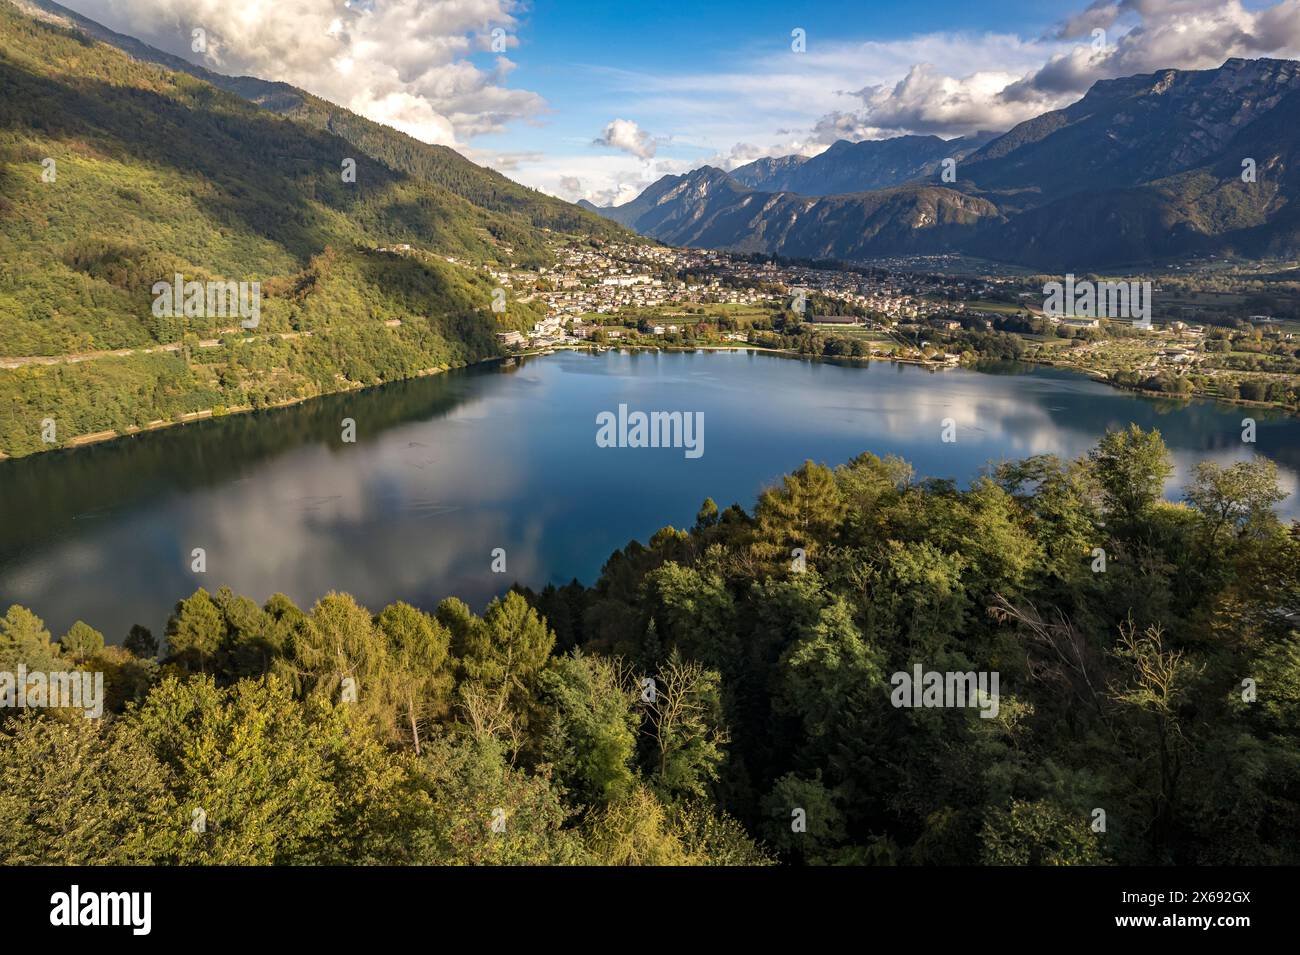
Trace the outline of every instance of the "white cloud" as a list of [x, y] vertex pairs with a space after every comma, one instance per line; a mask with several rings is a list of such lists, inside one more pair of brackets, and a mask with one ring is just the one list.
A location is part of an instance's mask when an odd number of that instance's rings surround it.
[[838, 138], [879, 138], [903, 131], [893, 125], [865, 120], [864, 95], [880, 88], [889, 90], [918, 63], [943, 63], [946, 69], [977, 73], [989, 63], [999, 64], [999, 74], [983, 82], [1006, 85], [1042, 65], [1052, 52], [1067, 46], [1053, 41], [1023, 39], [1008, 33], [922, 35], [894, 41], [834, 42], [810, 36], [807, 53], [737, 50], [727, 68], [713, 72], [661, 74], [601, 68], [596, 71], [602, 83], [630, 111], [671, 122], [673, 144], [696, 147], [704, 162], [729, 168], [762, 156], [818, 153]]
[[1080, 12], [1069, 17], [1057, 27], [1053, 34], [1056, 39], [1068, 40], [1091, 36], [1094, 29], [1109, 29], [1119, 16], [1118, 4], [1109, 0], [1097, 0]]
[[[102, 24], [222, 73], [250, 75], [287, 82], [428, 142], [459, 146], [478, 135], [500, 131], [512, 120], [538, 116], [547, 106], [538, 94], [505, 86], [514, 65], [498, 48], [517, 46], [516, 0], [385, 0], [381, 3], [357, 0], [345, 5], [333, 0], [70, 0], [69, 6]], [[471, 60], [473, 54], [493, 49], [493, 29], [503, 29], [492, 66], [480, 67]], [[207, 51], [193, 52], [190, 32], [197, 27], [206, 31]]]
[[1300, 0], [1285, 0], [1259, 12], [1246, 10], [1238, 0], [1099, 0], [1061, 23], [1050, 39], [1030, 44], [1045, 56], [1036, 66], [1018, 75], [1004, 68], [963, 73], [935, 68], [933, 59], [919, 62], [892, 86], [868, 86], [858, 91], [863, 106], [850, 111], [825, 114], [816, 125], [820, 138], [838, 133], [857, 134], [857, 138], [873, 138], [881, 130], [960, 135], [982, 129], [1004, 129], [1043, 112], [1073, 103], [1097, 81], [1172, 68], [1215, 69], [1230, 57], [1293, 56], [1300, 50]]
[[820, 119], [814, 129], [815, 138], [824, 141], [845, 138], [855, 140], [880, 138], [905, 132], [948, 135], [970, 133], [980, 129], [1004, 130], [1041, 110], [1047, 100], [1042, 96], [1033, 104], [1023, 101], [1003, 101], [998, 95], [1020, 77], [1000, 71], [980, 71], [958, 80], [943, 74], [928, 63], [913, 67], [903, 79], [891, 87], [881, 85], [865, 88], [859, 92], [867, 107], [857, 112], [831, 114]]
[[595, 145], [612, 147], [642, 159], [651, 159], [656, 153], [656, 144], [650, 135], [635, 122], [627, 119], [616, 118], [607, 125], [601, 135], [594, 140]]
[[544, 155], [521, 161], [511, 175], [518, 180], [547, 193], [571, 201], [585, 199], [599, 206], [618, 205], [633, 199], [648, 186], [664, 175], [678, 174], [686, 171], [699, 163], [683, 160], [635, 161], [624, 155], [588, 153], [584, 155]]

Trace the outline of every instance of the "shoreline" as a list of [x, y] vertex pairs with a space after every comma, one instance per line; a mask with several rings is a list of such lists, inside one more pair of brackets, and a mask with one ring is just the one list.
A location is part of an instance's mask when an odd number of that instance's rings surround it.
[[410, 375], [373, 385], [355, 384], [333, 391], [299, 397], [256, 407], [250, 405], [228, 406], [219, 414], [212, 408], [186, 413], [178, 420], [157, 419], [144, 426], [82, 434], [44, 450], [13, 456], [0, 451], [0, 462], [21, 460], [50, 452], [67, 451], [191, 424], [196, 422], [260, 411], [272, 411], [291, 407], [311, 401], [336, 395], [340, 395], [441, 374], [447, 371], [501, 361], [505, 356], [495, 356], [456, 366], [439, 366], [420, 370]]
[[[420, 370], [410, 375], [373, 385], [355, 384], [333, 391], [299, 397], [255, 408], [249, 405], [227, 407], [218, 415], [213, 408], [187, 413], [178, 420], [155, 420], [144, 426], [79, 435], [48, 449], [15, 456], [0, 451], [0, 462], [19, 460], [52, 451], [69, 451], [152, 432], [232, 415], [287, 408], [322, 398], [375, 388], [472, 367], [544, 356], [559, 351], [576, 351], [597, 354], [607, 351], [718, 352], [745, 351], [820, 363], [859, 366], [879, 362], [914, 366], [936, 371], [958, 368], [980, 370], [968, 364], [929, 361], [922, 359], [812, 355], [788, 349], [770, 348], [748, 343], [696, 345], [692, 346], [638, 343], [593, 345], [568, 343], [487, 357], [455, 366], [439, 366]], [[1300, 417], [1300, 413], [1271, 403], [1193, 393], [1177, 395], [1120, 384], [1099, 372], [1049, 360], [1022, 358], [1010, 360], [1028, 365], [1064, 370], [1123, 392], [1139, 396], [1182, 402], [1200, 400], [1235, 406], [1265, 410]]]
[[[814, 355], [787, 349], [778, 349], [749, 344], [680, 346], [637, 344], [608, 344], [601, 346], [559, 346], [519, 355], [530, 357], [558, 350], [598, 351], [603, 350], [641, 350], [674, 352], [743, 350], [822, 363], [852, 366], [880, 362], [914, 366], [933, 371], [940, 371], [957, 368], [979, 371], [978, 363], [942, 362], [897, 357], [839, 356]], [[1300, 417], [1300, 411], [1275, 404], [1236, 397], [1232, 398], [1195, 392], [1179, 395], [1126, 385], [1111, 380], [1106, 374], [1065, 363], [1035, 358], [981, 359], [979, 361], [1006, 361], [1039, 367], [1052, 368], [1076, 374], [1116, 390], [1145, 397], [1184, 402], [1196, 400], [1275, 412], [1281, 415]]]
[[1117, 390], [1147, 397], [1178, 401], [1200, 400], [1235, 406], [1272, 411], [1282, 415], [1300, 417], [1300, 410], [1295, 410], [1269, 402], [1256, 401], [1239, 397], [1229, 397], [1193, 392], [1184, 395], [1180, 395], [1146, 389], [1139, 386], [1127, 385], [1113, 381], [1105, 374], [1089, 369], [1085, 369], [1069, 364], [1034, 358], [1015, 359], [1024, 363], [1063, 370], [1082, 375], [1092, 380]]

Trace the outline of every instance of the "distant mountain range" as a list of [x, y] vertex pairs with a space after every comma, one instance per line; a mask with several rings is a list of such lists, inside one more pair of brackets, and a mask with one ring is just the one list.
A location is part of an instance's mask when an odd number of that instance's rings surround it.
[[[819, 156], [759, 160], [728, 173], [710, 166], [658, 180], [628, 204], [596, 211], [651, 237], [673, 244], [800, 257], [862, 259], [888, 255], [954, 252], [1058, 271], [1142, 265], [1193, 255], [1286, 256], [1300, 251], [1300, 62], [1232, 59], [1216, 70], [1167, 70], [1096, 83], [1079, 102], [1020, 124], [1003, 135], [985, 134], [946, 142], [933, 136], [906, 136], [875, 142], [837, 143]], [[956, 180], [943, 182], [943, 159], [956, 159]]]
[[884, 140], [853, 142], [841, 140], [816, 157], [791, 156], [759, 160], [733, 170], [728, 174], [746, 187], [762, 191], [779, 192], [788, 191], [810, 196], [822, 196], [887, 188], [938, 174], [943, 158], [961, 160], [998, 135], [993, 132], [981, 132], [973, 136], [946, 141], [936, 136], [902, 136]]
[[888, 253], [924, 251], [942, 234], [955, 242], [961, 230], [998, 213], [996, 206], [984, 199], [925, 184], [828, 197], [806, 197], [791, 193], [768, 193], [747, 189], [721, 170], [705, 166], [686, 175], [664, 177], [631, 202], [606, 212], [610, 217], [638, 231], [671, 244], [747, 252], [773, 252], [798, 257], [855, 259]]

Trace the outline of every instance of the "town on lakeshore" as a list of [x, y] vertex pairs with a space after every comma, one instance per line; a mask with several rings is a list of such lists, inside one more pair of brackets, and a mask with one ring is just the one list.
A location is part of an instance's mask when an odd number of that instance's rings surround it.
[[[1068, 367], [1122, 387], [1177, 396], [1203, 395], [1223, 400], [1266, 403], [1293, 409], [1300, 406], [1300, 283], [1271, 281], [1259, 270], [1208, 269], [1196, 263], [1174, 266], [1139, 283], [1129, 275], [1114, 279], [1037, 274], [953, 256], [922, 256], [857, 263], [789, 261], [770, 256], [665, 246], [654, 241], [553, 240], [554, 266], [531, 269], [487, 266], [485, 270], [506, 301], [544, 306], [545, 316], [523, 328], [511, 325], [508, 305], [499, 315], [499, 339], [506, 350], [520, 354], [567, 347], [754, 347], [817, 357], [903, 361], [939, 367], [1002, 359]], [[1089, 295], [1071, 299], [1069, 308], [1052, 307], [1064, 280], [1067, 295], [1084, 286]], [[1146, 314], [1113, 306], [1117, 287], [1126, 306], [1130, 285]], [[410, 254], [409, 246], [385, 251]]]

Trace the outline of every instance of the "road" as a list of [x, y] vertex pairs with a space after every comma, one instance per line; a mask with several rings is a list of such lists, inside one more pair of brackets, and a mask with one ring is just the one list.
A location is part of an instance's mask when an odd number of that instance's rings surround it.
[[[132, 355], [179, 351], [182, 346], [181, 341], [145, 347], [90, 351], [51, 356], [0, 357], [0, 369], [14, 369], [27, 366], [44, 366], [76, 363], [104, 358], [127, 357]], [[311, 331], [271, 333], [284, 340], [313, 336]], [[218, 346], [221, 342], [220, 337], [198, 341], [198, 348], [210, 348]], [[218, 330], [221, 337], [246, 331], [239, 327]], [[386, 327], [395, 327], [401, 324], [401, 320], [394, 319], [383, 322]], [[245, 335], [243, 340], [248, 341], [265, 336]]]

